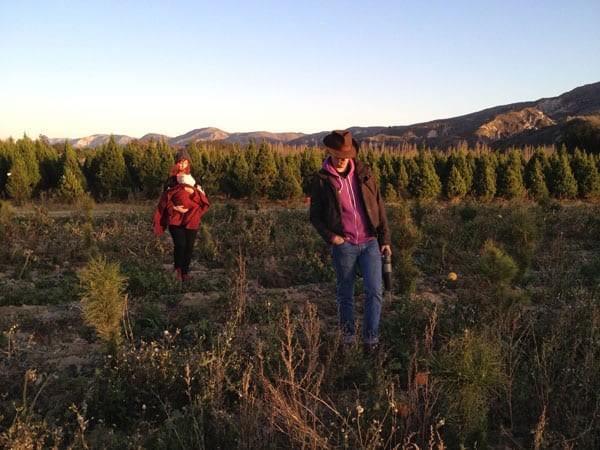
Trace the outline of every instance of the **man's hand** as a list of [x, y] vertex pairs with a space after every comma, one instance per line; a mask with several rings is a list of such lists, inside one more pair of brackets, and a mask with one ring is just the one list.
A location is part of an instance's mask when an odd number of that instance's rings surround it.
[[345, 238], [341, 236], [337, 235], [333, 237], [332, 241], [331, 241], [333, 245], [340, 245], [344, 243], [345, 242]]

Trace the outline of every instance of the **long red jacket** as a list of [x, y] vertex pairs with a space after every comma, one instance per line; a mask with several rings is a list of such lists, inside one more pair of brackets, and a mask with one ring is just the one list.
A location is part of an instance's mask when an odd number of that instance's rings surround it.
[[[155, 210], [153, 219], [155, 232], [157, 235], [161, 235], [169, 225], [180, 226], [190, 229], [198, 229], [201, 217], [205, 214], [210, 205], [209, 200], [201, 190], [193, 186], [194, 192], [191, 194], [184, 189], [191, 186], [184, 184], [178, 184], [164, 191]], [[183, 206], [189, 210], [183, 214], [174, 209], [175, 206]]]

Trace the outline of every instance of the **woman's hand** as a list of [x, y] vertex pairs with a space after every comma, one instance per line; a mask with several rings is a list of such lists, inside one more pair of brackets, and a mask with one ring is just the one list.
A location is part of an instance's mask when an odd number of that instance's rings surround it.
[[179, 205], [178, 206], [174, 206], [173, 209], [178, 212], [182, 214], [185, 214], [190, 209], [183, 206]]
[[389, 245], [382, 245], [381, 248], [381, 254], [384, 255], [387, 253], [388, 254], [391, 256], [392, 255], [391, 246]]

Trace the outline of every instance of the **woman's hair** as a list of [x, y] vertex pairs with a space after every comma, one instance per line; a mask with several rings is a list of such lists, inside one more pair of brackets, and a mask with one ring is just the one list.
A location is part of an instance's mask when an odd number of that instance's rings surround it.
[[175, 176], [181, 172], [183, 171], [179, 168], [179, 163], [184, 160], [188, 161], [188, 165], [184, 168], [183, 173], [188, 175], [191, 173], [190, 168], [191, 168], [191, 164], [189, 160], [184, 159], [179, 161], [178, 161], [171, 170], [169, 174], [171, 176]]

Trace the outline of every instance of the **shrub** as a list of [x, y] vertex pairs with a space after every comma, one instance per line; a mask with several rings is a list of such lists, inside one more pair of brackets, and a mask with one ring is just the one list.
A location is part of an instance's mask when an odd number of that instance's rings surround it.
[[479, 272], [488, 279], [491, 284], [498, 287], [507, 286], [512, 282], [517, 273], [518, 268], [514, 260], [496, 245], [493, 241], [490, 240], [485, 243], [479, 263], [477, 267]]
[[122, 342], [121, 323], [124, 316], [127, 300], [125, 293], [126, 278], [120, 274], [120, 263], [109, 263], [103, 256], [90, 260], [85, 271], [79, 277], [82, 284], [82, 292], [81, 296], [82, 312], [85, 323], [93, 327], [100, 338], [107, 344], [109, 349]]
[[488, 428], [488, 415], [496, 398], [499, 394], [505, 380], [501, 364], [501, 349], [499, 345], [469, 331], [465, 330], [464, 334], [451, 338], [447, 345], [442, 348], [432, 362], [431, 367], [438, 388], [442, 394], [443, 412], [446, 416], [446, 421], [456, 440], [470, 448], [483, 448], [486, 444]]

